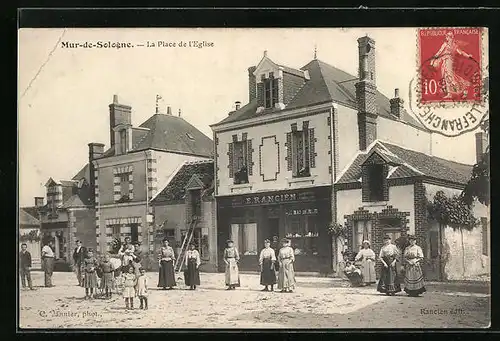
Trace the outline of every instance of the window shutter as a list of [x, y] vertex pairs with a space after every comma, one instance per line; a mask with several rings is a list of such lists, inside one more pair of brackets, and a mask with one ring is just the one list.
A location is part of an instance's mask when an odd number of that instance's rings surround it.
[[233, 178], [234, 176], [234, 155], [233, 150], [234, 152], [234, 147], [233, 143], [229, 143], [228, 146], [228, 153], [227, 151], [228, 159], [228, 164], [229, 174], [229, 178]]
[[254, 165], [252, 157], [253, 155], [252, 140], [250, 139], [251, 140], [247, 140], [247, 154], [246, 159], [247, 161], [248, 175], [253, 175], [253, 165]]
[[314, 128], [310, 128], [309, 131], [309, 144], [310, 142], [309, 149], [309, 167], [311, 168], [315, 168], [315, 161], [317, 154], [316, 156], [315, 148], [316, 140], [314, 132]]
[[286, 136], [286, 140], [287, 154], [286, 158], [287, 164], [287, 169], [288, 171], [292, 171], [293, 169], [293, 165], [292, 160], [293, 162], [292, 151], [292, 133], [287, 133]]

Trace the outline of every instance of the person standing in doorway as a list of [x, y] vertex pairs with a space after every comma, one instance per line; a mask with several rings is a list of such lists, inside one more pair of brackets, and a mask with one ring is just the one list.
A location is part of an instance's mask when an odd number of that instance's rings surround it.
[[274, 250], [270, 246], [270, 242], [267, 238], [264, 242], [264, 248], [261, 250], [259, 260], [260, 270], [261, 274], [260, 279], [260, 284], [266, 287], [261, 291], [269, 291], [269, 285], [272, 291], [274, 291], [274, 284], [276, 284], [276, 275], [274, 266], [276, 262], [276, 255]]
[[279, 273], [278, 280], [278, 288], [281, 289], [281, 292], [293, 292], [296, 284], [294, 268], [295, 256], [293, 248], [290, 245], [291, 241], [287, 239], [283, 239], [282, 242], [283, 247], [280, 249], [278, 258], [280, 263]]
[[41, 255], [44, 272], [45, 287], [53, 287], [52, 280], [53, 271], [54, 265], [54, 260], [53, 241], [49, 239], [48, 243], [45, 244], [42, 249]]
[[32, 283], [31, 274], [32, 260], [30, 252], [27, 251], [27, 244], [22, 242], [21, 247], [20, 258], [19, 262], [22, 288], [26, 288], [26, 280], [28, 284], [28, 287], [32, 290], [34, 290]]
[[225, 283], [228, 288], [226, 290], [235, 290], [235, 288], [240, 286], [240, 281], [238, 264], [237, 264], [240, 258], [239, 253], [232, 240], [227, 240], [227, 247], [224, 251], [224, 261], [226, 265], [225, 276]]
[[79, 286], [83, 287], [83, 278], [84, 272], [82, 271], [83, 269], [83, 263], [86, 253], [86, 248], [82, 246], [82, 242], [78, 239], [76, 242], [76, 247], [73, 253], [73, 259], [77, 277]]

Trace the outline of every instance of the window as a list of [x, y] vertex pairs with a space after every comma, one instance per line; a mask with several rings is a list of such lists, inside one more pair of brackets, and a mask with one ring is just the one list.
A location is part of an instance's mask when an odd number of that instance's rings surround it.
[[[200, 258], [206, 260], [210, 259], [209, 255], [208, 234], [208, 228], [195, 228], [192, 240], [196, 248], [200, 254]], [[237, 247], [239, 252], [241, 250]]]
[[291, 240], [291, 245], [294, 250], [296, 255], [318, 255], [318, 241], [319, 235], [317, 227], [317, 220], [315, 216], [311, 215], [305, 215], [301, 216], [292, 216], [288, 218], [287, 224], [286, 237]]
[[249, 182], [248, 177], [248, 152], [247, 141], [246, 140], [242, 141], [233, 142], [233, 156], [234, 178], [234, 184], [244, 184]]
[[257, 223], [250, 223], [248, 224], [231, 224], [231, 240], [233, 240], [235, 245], [239, 252], [240, 256], [247, 255], [258, 255], [257, 232]]
[[192, 218], [197, 217], [201, 217], [201, 190], [191, 190], [191, 214]]
[[274, 108], [276, 103], [278, 103], [278, 80], [274, 78], [273, 73], [270, 73], [269, 78], [263, 80], [264, 86], [264, 100], [265, 108]]
[[483, 217], [481, 218], [482, 234], [482, 254], [486, 256], [490, 255], [489, 254], [488, 245], [488, 223], [487, 218]]
[[384, 177], [384, 164], [374, 164], [369, 166], [368, 171], [368, 176], [369, 198], [370, 201], [384, 201], [384, 184], [386, 179]]
[[120, 197], [119, 201], [122, 202], [129, 201], [130, 199], [129, 179], [129, 173], [125, 174], [120, 175]]
[[292, 134], [292, 156], [293, 160], [292, 167], [294, 177], [305, 177], [310, 176], [310, 166], [309, 161], [310, 157], [309, 142], [309, 138], [308, 129], [305, 129], [301, 131], [294, 131]]
[[127, 133], [126, 129], [122, 129], [120, 132], [120, 141], [121, 153], [124, 154], [127, 152]]
[[353, 231], [354, 235], [353, 242], [353, 250], [355, 251], [359, 250], [362, 246], [362, 242], [365, 240], [372, 242], [372, 224], [371, 220], [359, 220], [354, 222], [354, 227]]
[[130, 231], [131, 243], [138, 242], [138, 238], [139, 234], [138, 229], [138, 224], [136, 223], [134, 223], [130, 225]]

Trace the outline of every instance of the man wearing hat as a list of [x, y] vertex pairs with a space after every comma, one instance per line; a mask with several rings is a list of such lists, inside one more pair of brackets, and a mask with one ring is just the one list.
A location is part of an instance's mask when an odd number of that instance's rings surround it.
[[376, 282], [375, 263], [375, 259], [376, 257], [374, 251], [370, 247], [370, 243], [368, 240], [364, 240], [362, 244], [362, 248], [355, 257], [355, 261], [361, 263], [361, 267], [362, 285], [367, 286], [365, 285], [370, 285]]
[[86, 248], [82, 246], [82, 242], [78, 239], [76, 242], [76, 248], [74, 249], [73, 256], [74, 265], [79, 285], [79, 286], [83, 287], [83, 263], [86, 253]]
[[295, 260], [294, 251], [290, 245], [290, 239], [283, 239], [282, 242], [283, 247], [280, 249], [278, 259], [280, 265], [279, 269], [278, 278], [278, 289], [281, 289], [281, 292], [293, 292], [296, 284], [294, 270], [294, 262]]
[[240, 286], [240, 282], [239, 271], [237, 262], [240, 260], [239, 253], [232, 240], [227, 240], [227, 247], [224, 251], [224, 261], [226, 265], [225, 276], [225, 283], [228, 288], [226, 290], [234, 290], [235, 288]]

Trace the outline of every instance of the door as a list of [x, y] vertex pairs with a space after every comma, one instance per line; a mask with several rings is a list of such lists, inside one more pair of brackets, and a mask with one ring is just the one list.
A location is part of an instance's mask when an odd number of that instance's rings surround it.
[[131, 224], [130, 228], [131, 234], [131, 243], [138, 242], [138, 224], [134, 223], [135, 224]]
[[279, 241], [279, 218], [269, 218], [268, 223], [269, 228], [268, 231], [269, 236], [266, 236], [265, 239], [269, 239], [272, 241], [273, 236], [277, 236]]
[[441, 233], [438, 223], [433, 224], [428, 233], [428, 239], [427, 244], [429, 246], [425, 253], [424, 268], [424, 274], [426, 280], [435, 281], [439, 281], [442, 279], [441, 256]]

